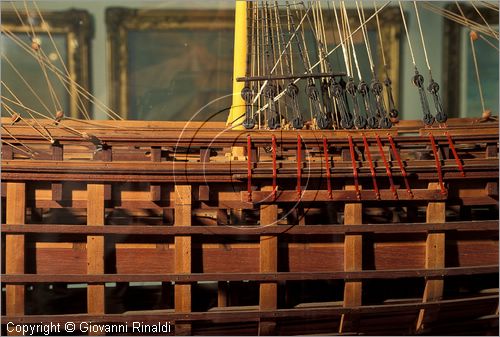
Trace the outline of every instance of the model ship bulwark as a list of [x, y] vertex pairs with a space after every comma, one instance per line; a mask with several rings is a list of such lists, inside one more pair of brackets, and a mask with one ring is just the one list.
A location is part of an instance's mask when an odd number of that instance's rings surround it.
[[[2, 96], [2, 107], [12, 118], [2, 120], [2, 256], [5, 309], [2, 313], [2, 335], [14, 324], [76, 323], [76, 334], [99, 333], [113, 324], [126, 328], [116, 333], [132, 332], [132, 322], [155, 325], [170, 323], [175, 334], [260, 335], [319, 334], [495, 334], [498, 329], [498, 120], [487, 105], [491, 97], [483, 95], [476, 47], [499, 37], [482, 13], [498, 14], [498, 6], [487, 1], [469, 8], [479, 15], [466, 15], [458, 2], [455, 9], [414, 2], [392, 6], [374, 3], [372, 8], [363, 8], [363, 3], [327, 2], [236, 1], [235, 8], [232, 106], [226, 123], [119, 121], [92, 120], [85, 103], [80, 106], [82, 120], [74, 119], [80, 97], [93, 104], [93, 110], [112, 119], [126, 117], [133, 90], [121, 83], [115, 112], [45, 59], [46, 48], [35, 35], [33, 23], [43, 19], [41, 12], [22, 29], [30, 39], [28, 43], [16, 37], [7, 25], [2, 25], [4, 34], [35, 58], [42, 69], [55, 73], [76, 95], [70, 112], [55, 104], [47, 117], [18, 99], [10, 83], [1, 82], [9, 96]], [[472, 30], [469, 34], [481, 108], [474, 108], [483, 118], [448, 119], [465, 97], [450, 88], [443, 108], [437, 71], [433, 74], [425, 46], [429, 43], [418, 16], [424, 7]], [[400, 110], [399, 81], [410, 70], [412, 88], [418, 99], [409, 107], [419, 111], [420, 121], [399, 120], [411, 112]], [[407, 45], [413, 68], [400, 67], [400, 42]], [[179, 30], [187, 19], [200, 28], [200, 10], [174, 23]], [[117, 55], [122, 71], [111, 70], [112, 78], [127, 79], [128, 65]], [[170, 18], [154, 10], [160, 25], [147, 27], [155, 29]], [[154, 108], [161, 111], [177, 105], [174, 99]], [[80, 323], [92, 322], [97, 330], [90, 331]], [[151, 88], [164, 98], [166, 89]], [[112, 48], [111, 56], [128, 48]], [[416, 67], [425, 60], [427, 69]], [[405, 18], [413, 21], [409, 29]]]
[[[498, 283], [498, 123], [473, 119], [450, 119], [446, 128], [422, 128], [421, 122], [402, 121], [390, 130], [337, 131], [329, 130], [272, 131], [268, 130], [227, 130], [223, 124], [185, 124], [131, 121], [61, 121], [57, 124], [40, 121], [31, 125], [4, 119], [2, 159], [3, 236], [18, 243], [6, 247], [6, 273], [1, 280], [15, 291], [27, 285], [87, 283], [87, 307], [70, 316], [73, 322], [171, 321], [176, 323], [176, 333], [279, 333], [351, 331], [375, 334], [415, 331], [484, 333], [497, 325]], [[171, 298], [156, 305], [141, 304], [147, 313], [125, 303], [117, 290], [104, 293], [104, 282], [161, 282], [159, 298]], [[24, 302], [8, 302], [9, 322], [66, 322], [69, 316], [44, 312], [44, 316], [11, 314], [24, 308]], [[394, 315], [402, 319], [389, 323], [386, 317]], [[234, 147], [241, 149], [235, 157]]]

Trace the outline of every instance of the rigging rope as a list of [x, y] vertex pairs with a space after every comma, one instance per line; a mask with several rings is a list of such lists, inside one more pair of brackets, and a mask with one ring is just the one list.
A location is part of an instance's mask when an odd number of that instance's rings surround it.
[[406, 35], [410, 52], [413, 64], [416, 69], [416, 63], [414, 54], [412, 46], [408, 29], [407, 25], [406, 20], [402, 6], [401, 1], [398, 1], [402, 19]]
[[[58, 58], [64, 69], [68, 78], [70, 78], [72, 82], [74, 82], [73, 78], [72, 78], [66, 65], [59, 51], [51, 33], [50, 34], [50, 29], [47, 29], [46, 31], [49, 38], [58, 57]], [[80, 95], [76, 94], [76, 98], [77, 98], [79, 104], [79, 108], [83, 115], [88, 119], [90, 119], [90, 116], [87, 110], [85, 105], [82, 101]], [[47, 28], [48, 26], [38, 6], [34, 0], [33, 3], [42, 22]], [[72, 94], [68, 89], [68, 93], [72, 96]], [[64, 87], [64, 82], [63, 85]]]
[[430, 78], [432, 81], [432, 73], [430, 63], [428, 57], [427, 51], [422, 29], [421, 24], [419, 13], [416, 2], [415, 0], [413, 2], [415, 10], [417, 21], [418, 26], [421, 40], [425, 58], [426, 63], [429, 71]]
[[[363, 35], [363, 39], [367, 53], [368, 58], [373, 78], [375, 78], [375, 68], [373, 60], [369, 41], [368, 39], [368, 35], [366, 26], [366, 24], [362, 30]], [[360, 9], [360, 5], [359, 5], [357, 0], [356, 1], [356, 5], [358, 16], [361, 24], [362, 23], [364, 22], [364, 12], [362, 16]]]
[[[360, 81], [362, 80], [362, 76], [359, 65], [356, 50], [355, 50], [353, 34], [351, 34], [351, 30], [350, 27], [348, 14], [346, 8], [345, 3], [346, 2], [342, 1], [343, 14], [345, 18], [348, 33], [350, 37], [350, 41], [354, 60], [359, 79]], [[360, 27], [363, 27], [362, 23]]]

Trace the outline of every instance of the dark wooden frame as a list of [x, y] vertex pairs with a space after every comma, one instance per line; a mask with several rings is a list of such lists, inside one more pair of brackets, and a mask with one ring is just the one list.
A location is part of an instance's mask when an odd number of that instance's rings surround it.
[[[66, 34], [68, 59], [66, 65], [71, 76], [74, 80], [68, 89], [72, 93], [69, 102], [70, 108], [68, 114], [74, 118], [82, 118], [83, 116], [79, 110], [78, 106], [80, 103], [77, 97], [79, 86], [90, 92], [90, 40], [93, 35], [93, 27], [91, 17], [88, 11], [76, 9], [61, 11], [41, 11], [43, 18], [51, 28], [51, 33], [62, 33]], [[23, 25], [15, 11], [7, 10], [1, 12], [1, 25], [6, 28], [15, 33], [22, 33], [30, 30], [31, 28]], [[42, 22], [40, 19], [40, 24], [33, 27], [36, 33], [47, 33], [46, 29], [41, 26]], [[81, 97], [82, 103], [87, 111], [91, 114], [90, 109], [91, 105], [88, 99]], [[23, 15], [22, 10], [19, 14]]]
[[[451, 20], [444, 19], [443, 59], [443, 86], [446, 90], [443, 94], [443, 102], [449, 117], [460, 117], [460, 102], [459, 97], [460, 89], [460, 85], [462, 78], [461, 70], [462, 58], [462, 52], [461, 48], [462, 42], [461, 30], [463, 26]], [[467, 18], [476, 22], [483, 23], [482, 19], [473, 7], [465, 4], [460, 4], [461, 9]], [[490, 9], [483, 7], [478, 8], [489, 24], [498, 24], [498, 13]], [[444, 8], [457, 14], [461, 14], [459, 9], [456, 4], [449, 4]]]

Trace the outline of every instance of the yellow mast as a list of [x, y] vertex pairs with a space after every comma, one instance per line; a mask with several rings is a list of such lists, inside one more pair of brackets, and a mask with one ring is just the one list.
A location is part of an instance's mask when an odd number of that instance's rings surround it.
[[236, 0], [235, 17], [234, 51], [233, 78], [233, 93], [231, 110], [228, 117], [227, 124], [232, 126], [240, 124], [233, 129], [245, 129], [241, 124], [245, 113], [245, 102], [241, 96], [241, 92], [244, 87], [245, 83], [236, 81], [236, 78], [246, 76], [247, 64], [247, 41], [248, 37], [247, 32], [247, 0]]

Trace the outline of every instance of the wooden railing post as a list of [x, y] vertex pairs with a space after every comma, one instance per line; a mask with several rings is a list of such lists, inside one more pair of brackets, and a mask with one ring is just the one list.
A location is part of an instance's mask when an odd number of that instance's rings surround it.
[[[52, 196], [52, 200], [57, 201], [61, 201], [63, 197], [63, 185], [61, 181], [57, 182], [55, 182], [51, 183]], [[57, 143], [52, 145], [52, 160], [58, 161], [62, 161], [63, 159], [63, 147], [61, 144]]]
[[[427, 234], [425, 261], [425, 268], [432, 269], [445, 268], [445, 232], [433, 232]], [[441, 299], [443, 294], [444, 282], [443, 278], [426, 279], [423, 297], [423, 302], [437, 301]], [[445, 223], [445, 202], [429, 202], [427, 207], [426, 220], [429, 223]], [[425, 324], [435, 320], [438, 309], [421, 309], [418, 318], [416, 328], [417, 331], [425, 328]], [[441, 186], [437, 183], [429, 183], [428, 188], [431, 189], [439, 189]]]
[[[277, 272], [278, 264], [277, 258], [278, 250], [278, 240], [277, 236], [268, 236], [264, 235], [260, 237], [260, 272], [264, 273], [269, 272]], [[277, 309], [277, 282], [260, 282], [259, 303], [260, 310], [273, 310]], [[277, 204], [260, 205], [260, 226], [266, 226], [276, 224], [278, 213], [278, 208]], [[275, 331], [276, 323], [272, 321], [267, 321], [261, 320], [259, 323], [259, 335], [274, 335]], [[270, 186], [265, 187], [261, 190], [270, 192], [274, 189]]]
[[[104, 226], [105, 222], [105, 185], [101, 183], [89, 183], [87, 186], [87, 226]], [[104, 274], [104, 236], [100, 235], [89, 235], [87, 238], [87, 274]], [[89, 284], [87, 287], [87, 308], [88, 314], [105, 314], [105, 291], [104, 284], [100, 284]]]
[[[175, 207], [174, 226], [191, 226], [192, 193], [192, 189], [190, 185], [175, 185]], [[192, 272], [191, 268], [192, 260], [192, 241], [190, 236], [175, 236], [175, 273], [184, 273], [188, 274]], [[174, 300], [175, 312], [187, 313], [191, 312], [192, 304], [192, 289], [191, 284], [180, 284], [176, 283], [174, 289]], [[175, 324], [175, 335], [191, 335], [191, 324]]]
[[[362, 270], [362, 234], [346, 234], [344, 244], [344, 271], [358, 271]], [[344, 307], [354, 307], [362, 305], [362, 281], [346, 281], [344, 288]], [[362, 205], [360, 201], [359, 203], [346, 203], [344, 210], [344, 225], [362, 225]], [[355, 329], [358, 319], [357, 315], [342, 315], [339, 330], [340, 334]], [[355, 190], [355, 187], [350, 185], [345, 187], [346, 190]], [[362, 189], [360, 185], [358, 189]]]
[[[26, 204], [26, 186], [24, 182], [7, 182], [6, 215], [6, 224], [17, 225], [21, 225], [25, 224]], [[5, 260], [6, 266], [6, 274], [24, 274], [25, 270], [25, 236], [22, 234], [6, 234]], [[6, 287], [6, 316], [21, 316], [25, 314], [25, 286], [8, 284]], [[11, 332], [9, 335], [13, 335]]]
[[[160, 201], [161, 199], [161, 184], [159, 183], [150, 183], [150, 188], [151, 200], [155, 202]], [[156, 146], [152, 146], [151, 149], [151, 161], [154, 162], [161, 162], [162, 151], [161, 147]]]

